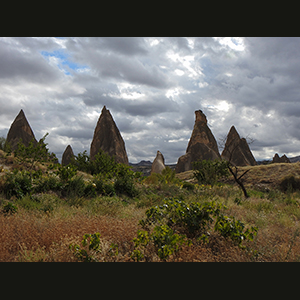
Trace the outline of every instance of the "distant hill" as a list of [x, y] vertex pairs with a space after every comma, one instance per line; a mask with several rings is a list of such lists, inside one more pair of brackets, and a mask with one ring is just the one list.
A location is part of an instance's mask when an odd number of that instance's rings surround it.
[[148, 160], [148, 161], [143, 160], [138, 163], [129, 163], [130, 166], [152, 166], [152, 162]]
[[292, 162], [291, 163], [299, 162], [300, 160], [300, 156], [295, 156], [297, 157], [290, 158], [288, 159]]

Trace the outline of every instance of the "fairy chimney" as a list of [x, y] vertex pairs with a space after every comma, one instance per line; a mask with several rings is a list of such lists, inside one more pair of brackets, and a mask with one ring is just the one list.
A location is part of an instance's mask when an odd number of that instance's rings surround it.
[[151, 170], [151, 174], [154, 173], [160, 173], [165, 169], [164, 158], [164, 157], [160, 151], [157, 151], [157, 153], [156, 157], [153, 162], [152, 165]]
[[103, 108], [95, 129], [93, 138], [90, 149], [90, 159], [94, 160], [95, 156], [99, 151], [101, 149], [106, 153], [115, 158], [116, 162], [121, 163], [128, 164], [128, 159], [125, 147], [125, 144], [123, 139], [118, 128], [115, 123], [111, 114], [109, 110], [106, 109], [106, 105]]
[[276, 153], [273, 158], [272, 164], [273, 163], [290, 163], [290, 161], [288, 157], [284, 154], [283, 156], [279, 157], [278, 153]]
[[11, 126], [8, 132], [6, 141], [10, 146], [12, 151], [16, 150], [19, 142], [21, 140], [23, 144], [24, 144], [27, 148], [32, 140], [35, 145], [38, 141], [36, 140], [33, 132], [30, 126], [22, 109], [21, 109], [19, 113], [11, 125]]
[[192, 163], [199, 160], [209, 160], [220, 159], [220, 156], [216, 140], [210, 129], [207, 124], [207, 119], [205, 115], [200, 109], [195, 112], [195, 122], [191, 137], [189, 141], [188, 146], [186, 150], [186, 154], [182, 155], [178, 160], [176, 167], [176, 173], [184, 172], [192, 169]]
[[65, 166], [71, 163], [72, 158], [74, 158], [74, 153], [71, 146], [69, 145], [68, 145], [65, 150], [62, 156], [62, 160], [61, 164], [64, 166]]
[[258, 164], [257, 163], [253, 155], [245, 138], [240, 138], [240, 137], [237, 131], [234, 126], [232, 126], [227, 136], [227, 137], [224, 149], [221, 155], [222, 159], [229, 161], [232, 164], [236, 166], [245, 166], [249, 165], [253, 166]]

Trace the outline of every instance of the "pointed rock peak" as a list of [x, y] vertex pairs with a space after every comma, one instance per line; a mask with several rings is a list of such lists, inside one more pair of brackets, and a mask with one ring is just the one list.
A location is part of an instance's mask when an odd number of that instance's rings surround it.
[[196, 120], [194, 121], [199, 122], [197, 121], [201, 122], [205, 122], [203, 123], [207, 124], [207, 120], [205, 115], [201, 110], [197, 110], [196, 112], [195, 110], [195, 114]]
[[116, 161], [119, 163], [123, 163], [128, 164], [128, 159], [125, 147], [125, 143], [113, 118], [110, 112], [106, 109], [106, 105], [103, 108], [95, 129], [93, 139], [91, 144], [90, 153], [90, 159], [94, 161], [95, 155], [99, 152], [100, 148], [102, 150], [111, 156], [115, 157]]
[[192, 162], [199, 160], [209, 160], [220, 159], [220, 156], [216, 140], [210, 129], [207, 124], [207, 120], [205, 114], [200, 110], [195, 111], [196, 118], [193, 130], [186, 150], [186, 154], [182, 155], [178, 160], [175, 171], [178, 173], [190, 170], [192, 169]]
[[9, 143], [12, 150], [16, 150], [17, 149], [17, 145], [21, 138], [23, 144], [27, 147], [32, 139], [35, 143], [37, 143], [36, 139], [27, 119], [26, 118], [24, 111], [21, 109], [19, 113], [11, 125], [7, 135], [7, 143]]
[[165, 169], [164, 158], [164, 157], [160, 151], [157, 151], [157, 153], [156, 157], [153, 162], [152, 165], [151, 170], [151, 174], [154, 173], [160, 173]]
[[234, 141], [240, 140], [240, 136], [237, 131], [235, 127], [236, 126], [232, 126], [230, 129], [229, 134], [228, 132], [226, 143], [229, 142], [230, 144], [233, 140]]
[[64, 165], [64, 166], [69, 164], [74, 156], [74, 154], [71, 146], [69, 145], [68, 145], [65, 150], [62, 156], [62, 165]]

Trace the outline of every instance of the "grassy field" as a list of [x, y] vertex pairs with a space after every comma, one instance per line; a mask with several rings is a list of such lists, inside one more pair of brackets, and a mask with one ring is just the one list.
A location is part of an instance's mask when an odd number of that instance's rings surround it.
[[[220, 211], [228, 216], [233, 217], [243, 223], [246, 228], [257, 227], [257, 235], [251, 240], [242, 241], [243, 248], [213, 229], [216, 220], [214, 219], [209, 230], [209, 242], [203, 243], [194, 237], [190, 237], [191, 244], [181, 244], [179, 249], [164, 259], [159, 256], [156, 248], [148, 243], [144, 250], [145, 257], [140, 261], [192, 261], [201, 262], [208, 261], [215, 262], [224, 261], [237, 262], [300, 261], [300, 191], [290, 189], [283, 193], [278, 187], [283, 178], [290, 175], [300, 176], [300, 163], [294, 164], [274, 164], [263, 166], [241, 167], [240, 171], [251, 169], [245, 176], [244, 182], [250, 197], [246, 200], [239, 188], [230, 180], [214, 186], [197, 184], [184, 185], [184, 180], [193, 181], [191, 172], [177, 174], [176, 179], [168, 181], [135, 180], [135, 187], [138, 193], [131, 197], [119, 194], [107, 196], [99, 195], [88, 197], [75, 195], [66, 197], [59, 193], [51, 191], [7, 199], [4, 193], [0, 192], [0, 261], [15, 261], [74, 262], [83, 260], [69, 245], [84, 247], [81, 243], [85, 234], [100, 233], [100, 240], [97, 245], [97, 251], [92, 249], [86, 251], [96, 261], [135, 261], [132, 255], [138, 231], [143, 229], [138, 221], [146, 218], [146, 213], [150, 208], [164, 204], [165, 199], [179, 199], [187, 204], [212, 202], [227, 206]], [[15, 213], [4, 213], [8, 203], [12, 203], [17, 210]], [[6, 171], [2, 169], [2, 188]], [[86, 174], [84, 180], [90, 180], [90, 176]], [[7, 169], [10, 165], [5, 162]]]

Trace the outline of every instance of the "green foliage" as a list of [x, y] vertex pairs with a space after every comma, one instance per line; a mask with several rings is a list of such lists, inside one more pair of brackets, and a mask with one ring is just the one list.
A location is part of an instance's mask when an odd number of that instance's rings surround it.
[[181, 180], [180, 179], [176, 177], [176, 172], [170, 168], [168, 167], [167, 167], [160, 173], [153, 173], [149, 176], [144, 179], [144, 182], [148, 184], [177, 184], [181, 183]]
[[69, 245], [69, 249], [73, 250], [74, 255], [81, 261], [86, 262], [97, 262], [97, 260], [95, 257], [95, 255], [101, 252], [100, 243], [100, 233], [95, 233], [93, 234], [84, 234], [81, 242], [82, 248], [77, 244], [71, 244]]
[[73, 157], [71, 163], [72, 165], [76, 166], [78, 170], [83, 171], [81, 172], [91, 173], [91, 169], [90, 167], [91, 163], [90, 162], [90, 158], [88, 154], [87, 156], [87, 152], [86, 150], [82, 153], [78, 153], [78, 155]]
[[253, 227], [245, 230], [245, 225], [240, 221], [232, 217], [225, 216], [220, 210], [227, 208], [224, 205], [216, 203], [215, 201], [200, 203], [196, 202], [187, 203], [178, 199], [172, 198], [164, 200], [162, 205], [149, 208], [145, 213], [147, 218], [139, 221], [139, 223], [145, 231], [138, 231], [138, 236], [134, 240], [135, 248], [131, 255], [134, 260], [139, 261], [145, 259], [149, 259], [149, 255], [147, 256], [147, 249], [154, 247], [158, 256], [161, 260], [165, 260], [171, 255], [178, 252], [184, 243], [190, 245], [191, 242], [188, 238], [195, 240], [202, 243], [208, 243], [211, 234], [209, 231], [213, 223], [215, 222], [213, 230], [219, 233], [226, 238], [230, 238], [233, 242], [243, 248], [241, 242], [247, 239], [252, 241], [257, 232], [257, 228]]
[[134, 245], [134, 249], [130, 257], [136, 261], [140, 261], [145, 258], [148, 260], [146, 249], [150, 246], [154, 247], [156, 253], [161, 260], [166, 261], [169, 257], [171, 255], [178, 252], [183, 244], [187, 244], [190, 245], [191, 243], [185, 236], [177, 234], [167, 225], [163, 225], [159, 226], [155, 226], [152, 232], [143, 231], [139, 230], [137, 237], [133, 239]]
[[220, 234], [226, 238], [231, 238], [235, 244], [236, 244], [241, 247], [242, 247], [241, 243], [245, 240], [247, 239], [251, 241], [253, 241], [254, 236], [257, 234], [257, 228], [255, 227], [251, 227], [251, 228], [244, 231], [244, 229], [245, 225], [239, 220], [237, 220], [233, 217], [223, 216], [225, 215], [219, 215], [216, 222], [214, 229], [220, 233]]
[[112, 178], [116, 172], [117, 170], [118, 163], [115, 161], [114, 157], [112, 157], [106, 153], [101, 149], [100, 149], [98, 153], [95, 155], [94, 160], [90, 160], [90, 156], [88, 155], [86, 150], [82, 153], [78, 153], [78, 155], [74, 157], [73, 161], [70, 163], [75, 166], [81, 171], [88, 173], [92, 175], [100, 174], [105, 175], [110, 178]]
[[21, 198], [32, 191], [33, 187], [32, 182], [32, 178], [31, 174], [27, 171], [19, 171], [15, 169], [12, 173], [9, 173], [5, 175], [5, 182], [3, 191], [4, 191], [5, 196], [9, 199], [13, 196], [17, 198]]
[[10, 215], [16, 213], [18, 209], [17, 206], [10, 202], [9, 202], [3, 206], [1, 212], [5, 215]]
[[163, 201], [163, 205], [152, 207], [146, 211], [146, 219], [139, 222], [145, 228], [152, 224], [166, 224], [171, 227], [175, 228], [181, 232], [186, 234], [191, 237], [198, 236], [206, 232], [210, 225], [213, 221], [213, 217], [219, 216], [221, 210], [224, 206], [213, 201], [201, 203], [197, 202], [193, 202], [189, 204], [181, 200], [171, 198]]
[[47, 145], [45, 142], [46, 136], [47, 138], [48, 133], [47, 133], [36, 143], [35, 144], [33, 140], [31, 140], [27, 148], [22, 142], [22, 140], [19, 141], [17, 148], [15, 151], [15, 155], [21, 164], [27, 163], [30, 165], [29, 168], [31, 171], [33, 168], [35, 163], [38, 162], [42, 163], [48, 161], [57, 161], [57, 159], [54, 153], [49, 154], [48, 150]]
[[75, 166], [71, 165], [65, 166], [59, 165], [57, 170], [55, 173], [60, 179], [63, 183], [69, 183], [73, 177], [77, 174], [77, 169]]
[[123, 194], [132, 197], [136, 196], [138, 193], [135, 187], [134, 182], [134, 178], [135, 174], [134, 173], [130, 168], [130, 167], [124, 164], [118, 164], [117, 169], [116, 180], [114, 184], [114, 188], [117, 194]]
[[198, 183], [205, 184], [215, 185], [219, 178], [224, 177], [228, 177], [229, 175], [228, 166], [228, 162], [224, 160], [200, 160], [202, 161], [197, 161], [193, 163], [194, 177], [198, 182]]

